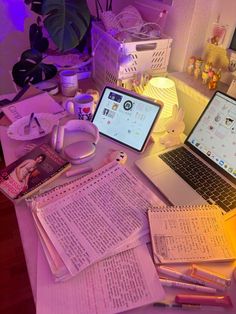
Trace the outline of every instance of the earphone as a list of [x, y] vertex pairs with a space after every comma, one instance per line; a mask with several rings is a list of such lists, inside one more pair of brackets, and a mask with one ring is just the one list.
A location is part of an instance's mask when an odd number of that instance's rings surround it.
[[[85, 162], [91, 159], [95, 154], [96, 149], [96, 145], [99, 140], [99, 131], [95, 124], [89, 121], [85, 120], [70, 120], [64, 125], [60, 126], [58, 125], [53, 127], [51, 141], [51, 146], [59, 153], [63, 151], [66, 158], [73, 164], [80, 164]], [[64, 137], [67, 132], [74, 132], [79, 131], [88, 133], [93, 136], [93, 140], [89, 141], [90, 140], [83, 140], [70, 144], [63, 149], [64, 143]]]

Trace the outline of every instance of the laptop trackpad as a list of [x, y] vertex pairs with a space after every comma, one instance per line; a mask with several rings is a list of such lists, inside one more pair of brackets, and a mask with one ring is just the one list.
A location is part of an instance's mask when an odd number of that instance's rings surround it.
[[207, 203], [205, 199], [204, 199], [180, 177], [173, 171], [169, 169], [165, 171], [158, 174], [159, 175], [152, 176], [152, 180], [154, 183], [163, 194], [169, 199], [171, 203], [175, 205], [200, 204], [205, 204]]

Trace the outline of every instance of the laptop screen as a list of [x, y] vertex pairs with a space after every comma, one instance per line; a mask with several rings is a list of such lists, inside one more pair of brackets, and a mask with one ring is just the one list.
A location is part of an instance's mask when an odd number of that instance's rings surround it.
[[209, 103], [191, 132], [185, 142], [189, 146], [197, 153], [199, 153], [204, 159], [209, 161], [211, 165], [215, 167], [230, 179], [234, 181], [236, 178], [236, 99], [218, 91], [213, 96]]

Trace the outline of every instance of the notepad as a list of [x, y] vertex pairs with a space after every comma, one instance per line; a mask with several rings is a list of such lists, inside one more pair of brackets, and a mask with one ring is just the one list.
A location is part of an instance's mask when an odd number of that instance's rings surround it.
[[221, 209], [215, 205], [205, 205], [201, 206], [181, 207], [172, 206], [160, 208], [156, 207], [148, 210], [148, 214], [153, 252], [154, 260], [156, 264], [180, 263], [215, 261], [225, 261], [234, 260], [236, 257], [230, 238], [224, 226], [224, 222]]

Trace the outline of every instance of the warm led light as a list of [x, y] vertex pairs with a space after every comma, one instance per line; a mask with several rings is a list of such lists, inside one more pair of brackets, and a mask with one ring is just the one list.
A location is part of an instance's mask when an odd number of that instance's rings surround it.
[[156, 124], [155, 129], [154, 127], [154, 132], [159, 132], [164, 131], [164, 127], [165, 123], [172, 115], [172, 109], [175, 104], [179, 105], [178, 104], [178, 101], [176, 89], [174, 81], [168, 78], [164, 77], [153, 77], [155, 78], [151, 78], [144, 90], [144, 91], [143, 95], [163, 102], [164, 106], [160, 117]]

